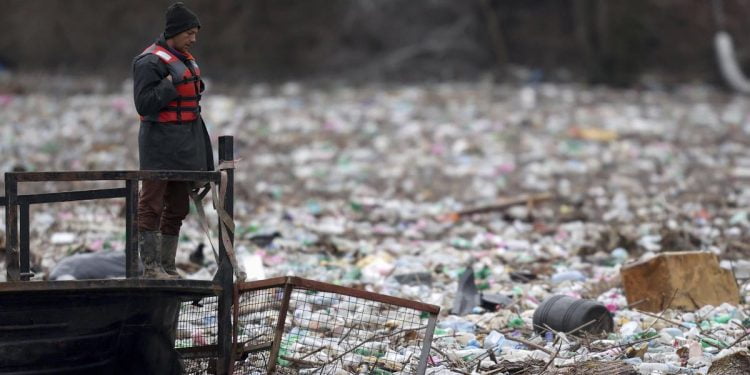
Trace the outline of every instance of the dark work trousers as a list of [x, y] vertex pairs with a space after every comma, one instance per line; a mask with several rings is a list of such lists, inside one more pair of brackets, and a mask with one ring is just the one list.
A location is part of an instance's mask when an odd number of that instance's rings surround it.
[[159, 230], [162, 234], [169, 235], [178, 235], [183, 220], [189, 212], [189, 182], [181, 181], [162, 181], [144, 180], [141, 186], [138, 209], [138, 225], [139, 231], [155, 231]]

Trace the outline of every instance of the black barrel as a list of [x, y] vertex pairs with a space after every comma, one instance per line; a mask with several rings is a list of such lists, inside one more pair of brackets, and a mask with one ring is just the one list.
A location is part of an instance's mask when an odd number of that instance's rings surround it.
[[[579, 331], [584, 331], [592, 333], [608, 332], [612, 332], [614, 324], [610, 313], [605, 306], [592, 300], [578, 299], [562, 295], [555, 295], [544, 300], [535, 311], [533, 315], [533, 323], [536, 332], [541, 333], [547, 330], [546, 325], [556, 331], [567, 333], [582, 327]], [[587, 324], [592, 321], [594, 323]]]

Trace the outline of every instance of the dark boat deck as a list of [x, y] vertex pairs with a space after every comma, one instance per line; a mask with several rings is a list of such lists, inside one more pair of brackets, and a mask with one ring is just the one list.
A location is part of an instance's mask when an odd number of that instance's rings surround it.
[[223, 289], [212, 281], [180, 280], [119, 279], [115, 280], [47, 281], [41, 282], [28, 281], [0, 283], [0, 374], [172, 374], [180, 373], [180, 357], [174, 347], [175, 330], [182, 302], [219, 295]]
[[175, 294], [187, 297], [196, 296], [216, 295], [221, 291], [221, 287], [209, 280], [173, 280], [139, 279], [130, 278], [125, 279], [79, 280], [55, 281], [25, 281], [0, 283], [0, 298], [16, 293], [22, 293], [26, 296], [30, 293], [49, 293], [82, 292], [95, 293], [104, 292], [108, 293], [115, 292], [143, 294], [144, 293]]

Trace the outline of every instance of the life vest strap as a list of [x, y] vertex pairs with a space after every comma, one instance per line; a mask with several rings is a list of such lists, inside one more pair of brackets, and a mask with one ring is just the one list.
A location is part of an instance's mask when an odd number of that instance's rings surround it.
[[160, 111], [179, 112], [187, 112], [200, 113], [200, 106], [169, 106], [164, 108]]

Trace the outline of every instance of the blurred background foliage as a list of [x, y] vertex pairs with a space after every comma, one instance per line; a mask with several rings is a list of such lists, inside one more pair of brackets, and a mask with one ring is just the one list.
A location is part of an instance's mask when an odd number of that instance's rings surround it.
[[[709, 0], [422, 0], [186, 0], [186, 4], [198, 14], [203, 25], [194, 51], [206, 73], [215, 80], [245, 79], [263, 81], [336, 77], [356, 81], [387, 81], [475, 79], [490, 71], [496, 77], [514, 73], [513, 67], [525, 67], [525, 80], [577, 80], [621, 86], [664, 84], [689, 81], [720, 82], [711, 43], [715, 29]], [[19, 72], [45, 72], [55, 74], [98, 74], [120, 79], [129, 76], [131, 60], [163, 30], [165, 8], [173, 1], [94, 0], [0, 0], [0, 64], [7, 70]], [[726, 0], [727, 28], [735, 39], [741, 64], [749, 60], [750, 42], [750, 0]]]

